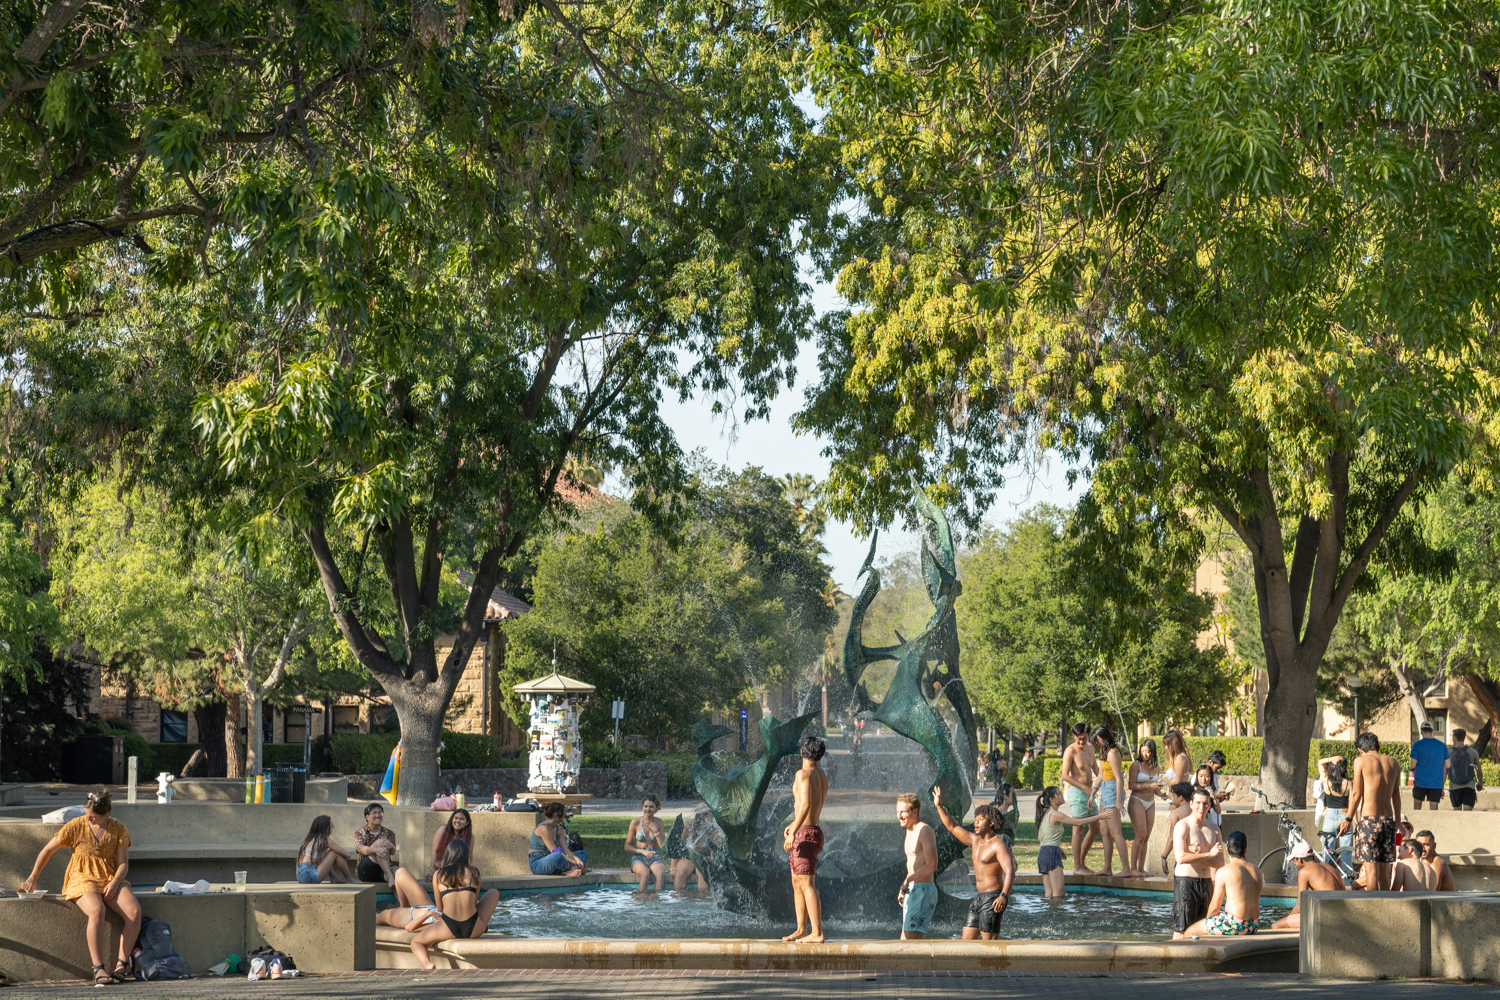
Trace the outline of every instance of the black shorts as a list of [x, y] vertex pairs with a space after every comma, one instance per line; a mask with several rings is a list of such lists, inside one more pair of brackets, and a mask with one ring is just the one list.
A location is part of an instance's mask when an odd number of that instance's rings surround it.
[[1429, 802], [1436, 803], [1440, 802], [1442, 795], [1442, 787], [1428, 788], [1420, 786], [1413, 786], [1412, 791], [1413, 800], [1417, 802]]
[[361, 882], [372, 883], [385, 883], [385, 875], [380, 865], [366, 856], [361, 856], [356, 869], [356, 875]]
[[1458, 788], [1450, 788], [1449, 793], [1450, 802], [1453, 808], [1457, 809], [1465, 807], [1473, 808], [1477, 803], [1477, 793], [1475, 788], [1469, 787], [1462, 787]]
[[1205, 918], [1213, 892], [1213, 880], [1209, 878], [1173, 876], [1173, 894], [1172, 927], [1174, 931], [1181, 933], [1194, 923]]
[[991, 892], [980, 892], [976, 894], [969, 909], [964, 927], [976, 927], [983, 933], [999, 934], [1004, 913], [995, 913], [993, 906], [1000, 896], [999, 890]]

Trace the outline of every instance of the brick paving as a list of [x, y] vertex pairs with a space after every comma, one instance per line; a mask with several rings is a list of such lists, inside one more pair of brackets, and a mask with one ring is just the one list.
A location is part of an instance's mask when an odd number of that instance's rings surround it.
[[1500, 984], [1426, 980], [1354, 981], [1319, 980], [1295, 975], [1167, 974], [814, 972], [651, 971], [446, 970], [434, 972], [381, 970], [252, 983], [242, 978], [204, 978], [172, 983], [133, 983], [100, 988], [88, 983], [37, 983], [18, 987], [12, 995], [29, 998], [99, 998], [110, 991], [122, 992], [137, 1000], [275, 996], [410, 1000], [488, 998], [499, 1000], [803, 1000], [949, 1000], [954, 997], [990, 1000], [1202, 1000], [1209, 998], [1228, 1000], [1474, 1000], [1500, 998]]

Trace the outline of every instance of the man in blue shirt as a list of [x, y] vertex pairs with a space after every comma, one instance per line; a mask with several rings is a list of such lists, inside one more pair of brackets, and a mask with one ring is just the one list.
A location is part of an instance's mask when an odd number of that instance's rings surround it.
[[1425, 720], [1420, 727], [1421, 738], [1411, 746], [1410, 757], [1413, 765], [1414, 785], [1412, 792], [1416, 810], [1421, 810], [1424, 802], [1431, 802], [1431, 810], [1437, 810], [1443, 789], [1450, 751], [1442, 741], [1433, 738], [1433, 725]]

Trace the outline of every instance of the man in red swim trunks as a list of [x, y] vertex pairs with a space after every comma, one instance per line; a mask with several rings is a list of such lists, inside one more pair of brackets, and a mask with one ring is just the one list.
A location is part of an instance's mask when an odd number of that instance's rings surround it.
[[797, 925], [796, 931], [782, 938], [784, 942], [803, 941], [820, 944], [824, 939], [821, 918], [821, 902], [815, 884], [817, 860], [824, 843], [823, 832], [818, 824], [828, 788], [828, 778], [818, 765], [826, 752], [825, 742], [816, 736], [805, 736], [799, 744], [802, 766], [793, 779], [794, 808], [793, 819], [784, 832], [784, 847], [789, 854]]

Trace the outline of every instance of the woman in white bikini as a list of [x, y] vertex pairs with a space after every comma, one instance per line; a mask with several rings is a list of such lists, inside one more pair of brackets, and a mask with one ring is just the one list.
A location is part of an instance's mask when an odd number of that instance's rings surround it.
[[1133, 829], [1134, 838], [1126, 877], [1151, 878], [1144, 865], [1151, 833], [1154, 826], [1157, 801], [1162, 795], [1162, 781], [1155, 740], [1145, 739], [1139, 743], [1135, 759], [1130, 766], [1128, 780], [1130, 795], [1128, 810]]

